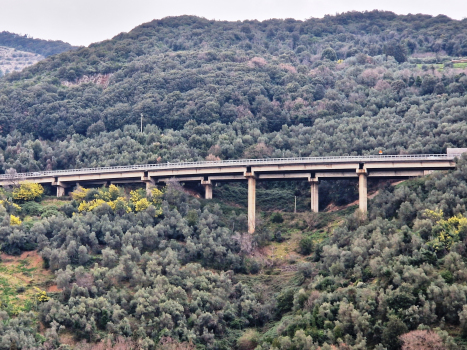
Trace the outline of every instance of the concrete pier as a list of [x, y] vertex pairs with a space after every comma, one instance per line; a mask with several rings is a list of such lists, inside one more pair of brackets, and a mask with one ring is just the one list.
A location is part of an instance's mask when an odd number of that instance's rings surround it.
[[152, 191], [152, 189], [155, 185], [155, 183], [151, 181], [145, 181], [146, 187], [146, 195], [149, 196], [151, 195]]
[[203, 184], [205, 191], [205, 199], [212, 199], [213, 197], [213, 187], [212, 183], [206, 183], [208, 184]]
[[362, 212], [366, 213], [367, 211], [367, 205], [368, 201], [367, 192], [367, 173], [366, 169], [357, 169], [357, 173], [359, 178], [359, 208]]
[[251, 234], [255, 232], [256, 210], [256, 179], [254, 175], [247, 175], [248, 181], [248, 232]]
[[311, 211], [314, 212], [318, 212], [319, 210], [319, 196], [318, 185], [318, 181], [317, 179], [313, 179], [310, 181], [311, 193]]
[[61, 186], [56, 186], [57, 190], [57, 197], [60, 197], [65, 196], [65, 187]]

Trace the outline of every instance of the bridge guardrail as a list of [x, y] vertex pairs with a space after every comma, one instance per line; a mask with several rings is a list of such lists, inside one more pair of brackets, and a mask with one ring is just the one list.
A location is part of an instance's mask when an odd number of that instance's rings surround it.
[[123, 166], [103, 167], [45, 171], [10, 174], [4, 174], [0, 175], [0, 179], [25, 178], [32, 178], [46, 176], [57, 176], [94, 173], [108, 173], [120, 171], [123, 172], [136, 170], [173, 169], [193, 168], [200, 167], [211, 167], [216, 166], [225, 167], [239, 165], [239, 166], [277, 164], [314, 163], [329, 163], [334, 162], [357, 161], [361, 162], [368, 161], [385, 161], [390, 160], [394, 161], [415, 160], [452, 160], [461, 154], [421, 154], [419, 155], [379, 155], [357, 156], [321, 157], [305, 157], [283, 158], [244, 159], [234, 160], [214, 161], [184, 162], [152, 164]]

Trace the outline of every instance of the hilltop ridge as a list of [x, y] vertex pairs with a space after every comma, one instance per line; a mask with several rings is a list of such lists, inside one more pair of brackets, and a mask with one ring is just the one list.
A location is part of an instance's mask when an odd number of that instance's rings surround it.
[[11, 72], [20, 71], [26, 67], [30, 66], [42, 60], [46, 57], [55, 54], [74, 49], [74, 47], [67, 43], [60, 41], [56, 41], [36, 39], [29, 37], [26, 35], [20, 35], [4, 31], [0, 33], [0, 77]]
[[23, 51], [37, 54], [46, 57], [56, 54], [71, 50], [77, 48], [67, 43], [62, 41], [56, 40], [48, 40], [33, 38], [27, 35], [22, 35], [13, 33], [6, 31], [2, 31], [0, 34], [0, 46], [3, 46], [13, 48], [19, 51]]

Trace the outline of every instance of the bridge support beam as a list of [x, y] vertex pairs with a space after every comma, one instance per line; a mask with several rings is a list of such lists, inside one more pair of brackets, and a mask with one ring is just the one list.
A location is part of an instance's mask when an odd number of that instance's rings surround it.
[[319, 210], [319, 202], [318, 179], [311, 179], [310, 183], [311, 191], [311, 211], [314, 212], [318, 212]]
[[368, 173], [367, 175], [366, 169], [357, 169], [357, 173], [359, 178], [359, 208], [362, 212], [366, 213], [368, 208], [367, 207], [368, 200], [367, 193], [367, 179]]
[[244, 175], [247, 177], [248, 181], [248, 231], [251, 235], [255, 232], [256, 210], [256, 178], [255, 176], [251, 174], [252, 175]]

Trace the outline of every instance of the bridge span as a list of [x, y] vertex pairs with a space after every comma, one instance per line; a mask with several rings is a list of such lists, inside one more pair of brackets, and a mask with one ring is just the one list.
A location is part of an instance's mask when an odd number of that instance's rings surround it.
[[165, 183], [172, 180], [183, 182], [199, 182], [205, 187], [205, 199], [211, 199], [213, 183], [221, 181], [248, 181], [248, 224], [250, 233], [255, 232], [256, 196], [256, 181], [301, 179], [310, 182], [311, 202], [311, 210], [318, 212], [318, 186], [320, 179], [343, 179], [358, 178], [359, 186], [359, 207], [362, 212], [367, 212], [367, 178], [408, 178], [426, 175], [436, 170], [447, 170], [456, 167], [455, 158], [465, 151], [464, 149], [448, 149], [448, 154], [402, 155], [379, 155], [357, 156], [280, 158], [168, 163], [61, 170], [56, 170], [0, 175], [0, 186], [7, 186], [21, 181], [50, 184], [56, 187], [58, 197], [65, 195], [67, 191], [75, 186], [119, 184], [126, 183], [145, 183], [147, 191], [159, 183]]

